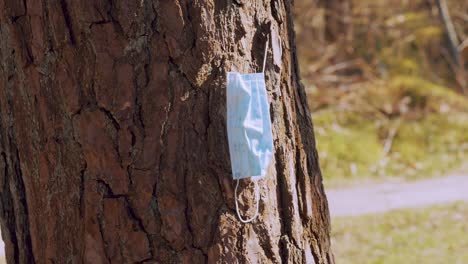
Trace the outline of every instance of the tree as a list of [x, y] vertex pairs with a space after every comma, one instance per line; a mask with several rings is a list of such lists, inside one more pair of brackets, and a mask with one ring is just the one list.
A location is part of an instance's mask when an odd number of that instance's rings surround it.
[[348, 42], [351, 42], [353, 32], [352, 31], [352, 24], [351, 19], [352, 13], [352, 1], [348, 0], [321, 0], [320, 3], [324, 6], [325, 12], [325, 36], [327, 40], [331, 42], [335, 42], [339, 40], [348, 40]]
[[[176, 1], [12, 0], [0, 0], [0, 152], [1, 228], [9, 263], [250, 263], [334, 263], [329, 240], [330, 222], [304, 88], [300, 85], [290, 1]], [[266, 73], [275, 145], [275, 159], [265, 180], [261, 182], [260, 216], [253, 223], [243, 224], [236, 217], [226, 130], [225, 77], [227, 70], [254, 71], [261, 68], [264, 44], [269, 35], [272, 41]], [[240, 187], [240, 204], [245, 215], [251, 215], [253, 207], [252, 189], [244, 180]]]
[[468, 94], [467, 87], [466, 76], [464, 65], [464, 60], [460, 53], [461, 53], [461, 49], [458, 48], [460, 44], [458, 38], [455, 28], [451, 20], [446, 0], [436, 0], [437, 9], [444, 28], [447, 41], [447, 47], [449, 51], [451, 62], [450, 60], [450, 65], [452, 68], [455, 75], [455, 78], [461, 89], [464, 94]]

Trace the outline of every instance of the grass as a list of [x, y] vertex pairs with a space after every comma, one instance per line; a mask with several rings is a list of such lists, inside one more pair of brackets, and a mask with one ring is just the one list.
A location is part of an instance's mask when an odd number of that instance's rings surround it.
[[388, 264], [413, 263], [444, 264], [448, 263], [455, 264], [468, 263], [468, 203], [456, 203], [449, 205], [420, 209], [410, 209], [400, 210], [378, 215], [370, 215], [354, 217], [342, 217], [332, 219], [332, 244], [337, 263], [346, 264], [356, 263], [361, 264]]
[[[416, 77], [403, 75], [394, 77], [387, 80], [359, 86], [354, 90], [344, 93], [337, 90], [317, 90], [309, 94], [321, 166], [327, 188], [351, 184], [357, 181], [381, 181], [393, 179], [411, 180], [446, 174], [455, 169], [468, 159], [468, 100], [447, 88]], [[319, 101], [324, 98], [330, 98], [330, 101]]]

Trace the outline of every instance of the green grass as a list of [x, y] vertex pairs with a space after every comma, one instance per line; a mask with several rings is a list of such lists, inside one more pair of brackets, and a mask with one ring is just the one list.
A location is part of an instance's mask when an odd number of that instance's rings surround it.
[[332, 219], [332, 245], [337, 263], [344, 264], [399, 264], [404, 263], [449, 264], [468, 264], [468, 203], [456, 203], [451, 205], [439, 206], [423, 209], [410, 209], [400, 210], [378, 215], [370, 215], [354, 217], [342, 217]]
[[[331, 187], [350, 184], [356, 180], [381, 181], [390, 178], [401, 178], [407, 180], [411, 180], [449, 173], [468, 159], [468, 113], [458, 113], [449, 115], [439, 114], [430, 114], [417, 120], [400, 121], [389, 153], [384, 156], [384, 147], [389, 128], [395, 125], [395, 121], [383, 121], [376, 123], [369, 121], [363, 121], [352, 124], [342, 123], [338, 120], [332, 121], [324, 121], [321, 116], [314, 116], [315, 129], [321, 167], [324, 175], [326, 185]], [[328, 115], [340, 115], [340, 113], [329, 113]]]
[[[321, 167], [327, 187], [333, 187], [352, 184], [357, 181], [383, 181], [389, 178], [399, 178], [403, 180], [412, 180], [427, 177], [444, 175], [457, 168], [468, 160], [468, 100], [447, 88], [416, 77], [404, 76], [396, 76], [387, 80], [361, 86], [346, 94], [322, 94], [330, 91], [315, 91], [320, 95], [308, 94], [313, 112], [312, 116], [314, 124]], [[332, 103], [317, 104], [320, 98], [332, 98]], [[390, 141], [391, 148], [386, 154], [383, 147]], [[390, 135], [392, 130], [397, 131], [392, 138]]]

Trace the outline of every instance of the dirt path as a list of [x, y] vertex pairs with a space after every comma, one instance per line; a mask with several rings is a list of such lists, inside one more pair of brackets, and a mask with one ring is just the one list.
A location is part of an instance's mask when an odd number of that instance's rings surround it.
[[455, 175], [443, 178], [439, 178], [405, 183], [388, 183], [376, 185], [368, 185], [343, 189], [327, 190], [327, 196], [329, 203], [331, 216], [346, 216], [361, 215], [375, 213], [380, 213], [401, 208], [413, 208], [458, 201], [468, 201], [468, 175]]

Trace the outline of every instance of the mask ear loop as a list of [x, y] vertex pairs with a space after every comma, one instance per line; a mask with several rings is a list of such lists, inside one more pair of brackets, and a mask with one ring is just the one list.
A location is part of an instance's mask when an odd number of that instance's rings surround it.
[[266, 63], [268, 51], [269, 39], [269, 37], [268, 37], [266, 42], [264, 54], [264, 58], [263, 62], [262, 73], [264, 73], [266, 67]]
[[241, 216], [238, 203], [237, 191], [239, 183], [239, 179], [236, 180], [235, 195], [235, 200], [236, 212], [238, 217], [241, 222], [246, 223], [252, 222], [258, 215], [259, 209], [259, 187], [257, 181], [258, 180], [254, 180], [255, 190], [256, 210], [254, 216], [250, 217], [252, 218], [245, 219]]
[[[253, 222], [251, 221], [255, 220], [258, 215], [259, 211], [259, 201], [260, 197], [259, 190], [259, 186], [256, 179], [252, 181], [254, 181], [255, 194], [255, 198], [256, 206], [255, 213], [251, 218], [245, 219], [241, 216], [238, 203], [237, 191], [239, 183], [239, 179], [236, 180], [235, 193], [235, 200], [236, 212], [238, 217], [241, 222], [246, 223]], [[268, 37], [265, 45], [264, 58], [263, 62], [262, 73], [264, 73], [266, 66], [266, 62], [268, 53], [269, 37]]]

